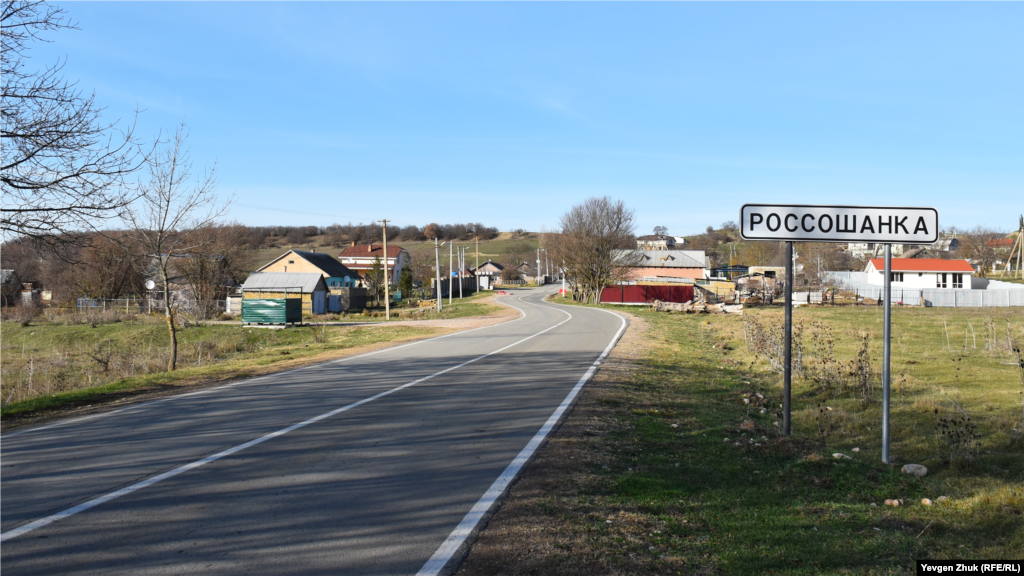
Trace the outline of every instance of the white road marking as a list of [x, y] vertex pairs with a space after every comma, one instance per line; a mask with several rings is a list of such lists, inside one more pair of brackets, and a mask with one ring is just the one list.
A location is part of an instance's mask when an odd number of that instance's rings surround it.
[[[265, 435], [244, 443], [144, 480], [27, 524], [0, 534], [0, 542], [4, 542], [81, 512], [108, 502], [182, 473], [215, 461], [261, 443], [373, 401], [463, 367], [506, 350], [560, 326], [572, 319], [570, 314], [567, 319], [506, 346], [462, 363], [361, 400]], [[526, 312], [520, 309], [524, 317]]]
[[[620, 318], [623, 323], [608, 345], [541, 428], [482, 496], [453, 531], [418, 572], [416, 576], [437, 576], [460, 549], [482, 520], [540, 446], [578, 394], [610, 352], [627, 326], [625, 318], [607, 310], [597, 309]], [[566, 312], [559, 308], [540, 306]]]
[[[353, 360], [392, 351], [411, 346], [498, 326], [503, 326], [516, 322], [525, 318], [525, 311], [513, 305], [502, 302], [497, 303], [516, 309], [521, 313], [520, 317], [514, 320], [493, 325], [466, 330], [400, 345], [358, 355], [327, 361], [257, 377], [187, 393], [179, 394], [165, 398], [150, 401], [114, 410], [70, 419], [42, 426], [14, 431], [0, 436], [4, 440], [25, 434], [109, 416], [127, 411], [141, 409], [166, 402], [236, 387], [248, 385], [265, 379], [277, 377], [295, 372]], [[495, 296], [496, 303], [500, 296]]]

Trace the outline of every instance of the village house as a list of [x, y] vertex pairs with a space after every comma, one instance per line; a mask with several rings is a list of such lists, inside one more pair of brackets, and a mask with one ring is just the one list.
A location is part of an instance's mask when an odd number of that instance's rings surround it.
[[[891, 280], [894, 287], [906, 289], [933, 289], [937, 288], [960, 289], [972, 289], [972, 281], [975, 270], [966, 260], [950, 260], [919, 258], [891, 258]], [[868, 261], [865, 271], [868, 275], [868, 283], [880, 286], [884, 284], [884, 258], [875, 258]]]
[[501, 274], [505, 267], [500, 264], [489, 260], [472, 271], [472, 274], [476, 276], [479, 280], [480, 289], [485, 290], [490, 290], [495, 286], [501, 284]]
[[[642, 252], [636, 265], [630, 266], [626, 276], [626, 281], [634, 281], [646, 278], [651, 279], [658, 278], [687, 279], [695, 280], [709, 278], [709, 262], [703, 250], [652, 250]], [[624, 259], [630, 251], [617, 251]]]
[[669, 250], [674, 249], [677, 244], [680, 245], [685, 243], [685, 239], [681, 237], [677, 237], [665, 235], [652, 234], [641, 236], [636, 239], [637, 245], [637, 249], [642, 250]]
[[[904, 244], [891, 244], [891, 253], [892, 257], [902, 256], [913, 257], [911, 253], [915, 255], [925, 250], [932, 253], [953, 252], [959, 248], [959, 240], [954, 237], [941, 237], [936, 243], [926, 245]], [[848, 243], [845, 250], [854, 257], [860, 259], [877, 257], [884, 254], [884, 243]]]
[[256, 270], [259, 272], [304, 273], [314, 272], [321, 274], [329, 291], [333, 293], [339, 293], [341, 289], [355, 287], [360, 281], [360, 275], [344, 265], [328, 253], [290, 250]]
[[[358, 245], [354, 244], [344, 249], [338, 257], [342, 264], [358, 274], [361, 278], [365, 278], [367, 273], [372, 269], [375, 258], [380, 258], [383, 264], [385, 260], [383, 246], [374, 244], [366, 245]], [[390, 273], [390, 284], [397, 284], [400, 279], [401, 273], [404, 268], [411, 265], [411, 258], [408, 251], [399, 246], [389, 244], [386, 259], [387, 269]]]

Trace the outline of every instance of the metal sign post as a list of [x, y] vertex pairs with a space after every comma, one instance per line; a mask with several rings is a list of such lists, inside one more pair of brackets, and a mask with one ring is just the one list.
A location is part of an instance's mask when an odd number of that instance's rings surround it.
[[889, 464], [890, 431], [890, 390], [891, 322], [891, 245], [886, 243], [885, 248], [884, 281], [884, 312], [883, 345], [883, 366], [882, 373], [883, 387], [882, 458], [883, 463]]
[[931, 244], [937, 241], [939, 232], [938, 211], [933, 208], [800, 205], [776, 204], [746, 204], [740, 210], [740, 234], [743, 239], [786, 242], [786, 260], [783, 425], [783, 434], [788, 436], [791, 432], [792, 336], [792, 298], [794, 275], [793, 242], [866, 242], [885, 245], [883, 356], [882, 380], [883, 388], [882, 461], [888, 465], [890, 458], [891, 293], [891, 245], [895, 243], [906, 244]]
[[792, 371], [792, 302], [794, 269], [793, 260], [793, 241], [787, 241], [786, 247], [785, 309], [784, 366], [783, 427], [783, 435], [788, 437], [791, 433], [791, 393]]

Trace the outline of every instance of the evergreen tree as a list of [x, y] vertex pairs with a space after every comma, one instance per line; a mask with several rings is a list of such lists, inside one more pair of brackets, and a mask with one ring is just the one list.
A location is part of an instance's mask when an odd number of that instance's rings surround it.
[[400, 291], [402, 292], [403, 298], [408, 298], [408, 295], [411, 294], [413, 287], [413, 277], [411, 269], [408, 267], [404, 267], [401, 272], [398, 286]]

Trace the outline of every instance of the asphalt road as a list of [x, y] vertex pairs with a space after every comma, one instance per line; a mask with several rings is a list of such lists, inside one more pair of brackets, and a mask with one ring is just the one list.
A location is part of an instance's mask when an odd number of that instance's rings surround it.
[[161, 400], [87, 418], [4, 434], [0, 439], [0, 563], [4, 576], [39, 574], [415, 574], [425, 567], [438, 569], [480, 515], [513, 474], [541, 437], [569, 403], [568, 397], [625, 326], [623, 318], [598, 309], [556, 306], [540, 300], [549, 290], [534, 289], [498, 300], [522, 310], [520, 320]]

